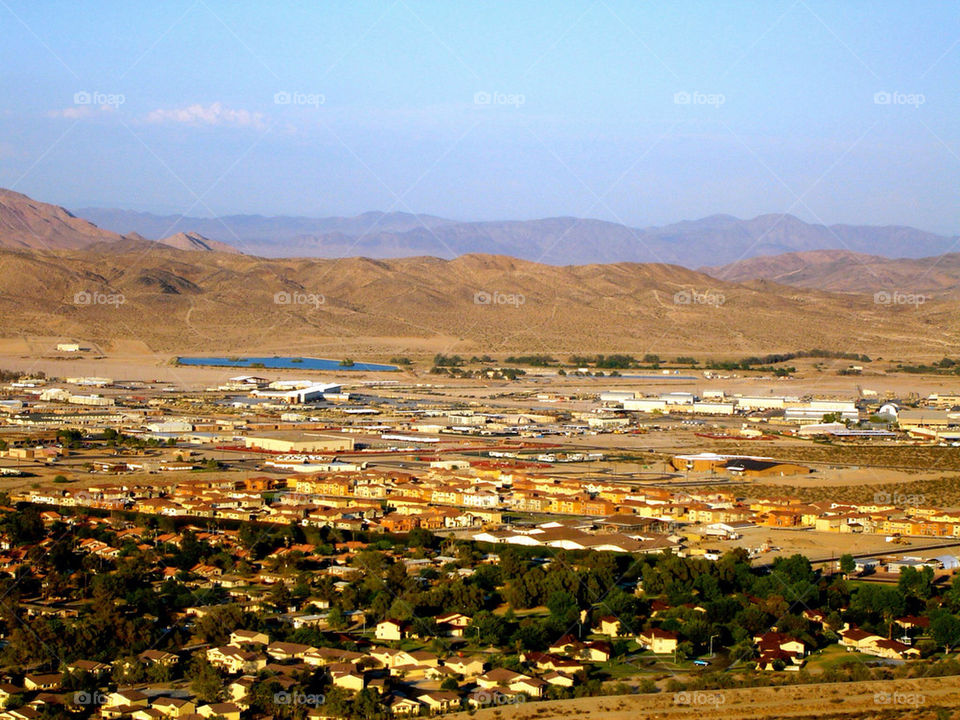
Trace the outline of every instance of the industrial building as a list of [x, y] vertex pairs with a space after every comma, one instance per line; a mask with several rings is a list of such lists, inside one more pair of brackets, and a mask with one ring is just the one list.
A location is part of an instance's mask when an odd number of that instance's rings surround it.
[[807, 474], [811, 472], [810, 468], [792, 463], [776, 461], [772, 458], [748, 456], [727, 455], [706, 452], [697, 454], [676, 455], [670, 461], [675, 470], [686, 472], [725, 472], [736, 475], [745, 476], [780, 476], [802, 474]]
[[248, 436], [244, 438], [244, 447], [282, 453], [306, 453], [352, 451], [354, 447], [354, 439], [344, 436], [302, 432], [284, 431], [277, 431]]
[[[295, 404], [301, 404], [323, 400], [326, 395], [336, 395], [341, 393], [342, 385], [335, 383], [312, 383], [307, 385], [290, 389], [254, 390], [251, 395], [264, 398], [272, 398], [284, 403]], [[271, 384], [271, 388], [277, 386], [280, 382]]]

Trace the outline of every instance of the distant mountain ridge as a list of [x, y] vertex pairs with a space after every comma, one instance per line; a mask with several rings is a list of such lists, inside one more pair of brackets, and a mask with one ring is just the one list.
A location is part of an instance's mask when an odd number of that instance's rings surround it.
[[904, 226], [811, 225], [791, 215], [769, 214], [746, 220], [727, 215], [716, 215], [659, 227], [635, 228], [602, 220], [562, 217], [520, 221], [463, 222], [425, 215], [370, 212], [354, 217], [308, 218], [304, 217], [241, 215], [207, 218], [168, 216], [112, 209], [87, 208], [75, 211], [101, 227], [123, 234], [134, 232], [154, 240], [174, 232], [192, 230], [248, 253], [268, 257], [351, 257], [393, 258], [427, 255], [448, 259], [471, 253], [503, 255], [555, 265], [625, 262], [664, 262], [692, 268], [727, 264], [748, 258], [794, 252], [837, 249], [889, 257], [921, 257], [939, 255], [952, 247], [956, 239]]
[[270, 217], [258, 215], [236, 215], [213, 218], [187, 217], [176, 215], [163, 215], [115, 209], [86, 208], [77, 211], [78, 215], [86, 218], [97, 225], [124, 234], [132, 232], [154, 240], [176, 233], [193, 232], [232, 246], [247, 253], [271, 256], [295, 256], [296, 252], [280, 255], [262, 252], [276, 243], [282, 243], [291, 249], [302, 245], [306, 251], [312, 248], [308, 238], [318, 235], [328, 235], [332, 237], [354, 238], [369, 232], [403, 232], [416, 228], [429, 227], [454, 222], [443, 218], [399, 212], [387, 213], [370, 211], [353, 217], [310, 218], [306, 217]]
[[[0, 189], [0, 246], [13, 249], [70, 250], [157, 242], [184, 250], [225, 253], [242, 253], [266, 257], [315, 257], [338, 258], [362, 256], [378, 259], [431, 256], [447, 260], [470, 254], [498, 255], [552, 265], [608, 264], [621, 262], [674, 264], [693, 269], [706, 266], [711, 273], [741, 282], [761, 278], [798, 286], [811, 276], [810, 264], [817, 265], [822, 276], [830, 262], [840, 261], [832, 287], [844, 291], [844, 263], [856, 262], [853, 269], [865, 267], [863, 258], [904, 258], [910, 260], [935, 257], [957, 249], [958, 240], [902, 226], [812, 225], [790, 215], [763, 215], [746, 221], [724, 214], [642, 230], [601, 220], [564, 217], [522, 221], [459, 222], [434, 216], [372, 212], [353, 217], [316, 218], [245, 215], [210, 218], [164, 216], [118, 210], [86, 209], [74, 214], [61, 207], [37, 201], [19, 193]], [[804, 286], [820, 287], [821, 277]]]
[[198, 233], [191, 231], [149, 239], [134, 231], [121, 234], [101, 227], [58, 206], [38, 201], [15, 191], [0, 189], [0, 248], [19, 250], [40, 250], [49, 251], [99, 249], [116, 251], [138, 247], [142, 248], [154, 245], [165, 245], [183, 250], [211, 252], [238, 253], [237, 249], [225, 243], [207, 238]]

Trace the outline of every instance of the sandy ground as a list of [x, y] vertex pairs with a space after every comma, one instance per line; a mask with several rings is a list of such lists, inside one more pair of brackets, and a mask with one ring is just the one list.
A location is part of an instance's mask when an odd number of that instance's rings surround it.
[[[910, 538], [903, 544], [888, 543], [882, 534], [854, 534], [817, 532], [813, 530], [799, 530], [761, 527], [747, 528], [739, 540], [719, 542], [707, 539], [699, 543], [699, 547], [715, 548], [725, 550], [741, 547], [757, 549], [766, 542], [778, 549], [757, 556], [756, 562], [761, 563], [769, 562], [779, 556], [789, 556], [799, 552], [814, 561], [829, 561], [847, 553], [857, 556], [881, 553], [899, 556], [918, 554], [916, 549], [951, 542], [949, 538]], [[933, 555], [946, 554], [960, 554], [960, 545], [928, 553]]]
[[[356, 360], [387, 361], [394, 355], [408, 356], [416, 361], [416, 374], [388, 373], [393, 379], [410, 379], [439, 386], [441, 394], [461, 397], [486, 398], [508, 391], [514, 393], [527, 389], [537, 392], [554, 391], [569, 394], [593, 395], [607, 389], [624, 389], [653, 394], [671, 390], [700, 392], [721, 389], [731, 394], [740, 393], [755, 395], [798, 395], [813, 394], [846, 398], [855, 398], [859, 388], [877, 391], [880, 396], [902, 397], [914, 393], [924, 396], [936, 392], [955, 392], [960, 390], [960, 377], [870, 373], [860, 376], [839, 376], [835, 370], [848, 366], [850, 361], [803, 359], [789, 362], [800, 370], [797, 377], [789, 379], [725, 373], [723, 377], [707, 380], [699, 370], [680, 370], [678, 376], [659, 375], [654, 371], [624, 371], [647, 378], [558, 376], [550, 369], [527, 368], [528, 376], [519, 383], [482, 382], [475, 380], [458, 381], [427, 374], [433, 355], [438, 352], [454, 352], [447, 347], [452, 338], [436, 337], [428, 340], [397, 337], [352, 338], [348, 348], [341, 339], [317, 340], [302, 344], [251, 348], [247, 354], [280, 355], [301, 355], [338, 358], [348, 354]], [[0, 369], [42, 370], [53, 375], [104, 375], [118, 379], [158, 379], [184, 385], [209, 383], [238, 373], [230, 368], [177, 368], [170, 363], [176, 354], [154, 352], [146, 343], [134, 340], [118, 340], [107, 346], [93, 345], [92, 352], [75, 359], [55, 359], [57, 343], [77, 340], [69, 337], [30, 336], [0, 339]], [[277, 377], [303, 375], [303, 371], [260, 371]], [[826, 369], [819, 371], [812, 366], [822, 362]], [[500, 399], [498, 403], [513, 405], [509, 399]], [[521, 407], [525, 402], [517, 398], [516, 405]]]
[[[108, 377], [116, 380], [161, 381], [183, 389], [194, 390], [225, 382], [228, 378], [247, 373], [253, 373], [275, 379], [309, 376], [322, 377], [326, 380], [348, 383], [357, 379], [386, 379], [411, 381], [412, 377], [406, 373], [345, 373], [295, 370], [276, 370], [191, 366], [178, 366], [174, 364], [176, 355], [154, 353], [141, 343], [129, 341], [101, 355], [97, 352], [84, 353], [74, 357], [60, 356], [49, 350], [56, 347], [56, 343], [45, 342], [32, 345], [18, 339], [14, 341], [0, 340], [0, 369], [21, 371], [26, 374], [41, 371], [50, 376], [62, 377], [91, 376]], [[46, 353], [37, 353], [39, 347], [46, 349]], [[339, 352], [330, 356], [340, 358]], [[289, 352], [293, 357], [299, 353]]]
[[[690, 691], [641, 695], [596, 697], [492, 707], [479, 710], [473, 717], [479, 720], [546, 720], [583, 716], [601, 720], [750, 720], [756, 718], [822, 718], [856, 717], [867, 718], [892, 717], [915, 718], [937, 717], [936, 708], [960, 708], [960, 682], [954, 677], [880, 681], [740, 689], [717, 691]], [[448, 716], [453, 720], [465, 720], [467, 713]]]

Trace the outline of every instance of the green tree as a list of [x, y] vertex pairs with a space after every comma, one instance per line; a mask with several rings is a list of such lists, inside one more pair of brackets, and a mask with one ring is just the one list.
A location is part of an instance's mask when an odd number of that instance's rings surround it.
[[928, 599], [932, 593], [932, 585], [934, 573], [932, 567], [926, 566], [919, 570], [912, 567], [904, 567], [899, 575], [898, 588], [906, 597], [915, 598], [922, 600]]
[[206, 703], [216, 702], [220, 698], [222, 690], [222, 679], [214, 666], [208, 662], [204, 656], [199, 652], [193, 656], [186, 678], [191, 681], [191, 689], [198, 699]]
[[334, 630], [340, 630], [346, 627], [347, 623], [346, 617], [343, 611], [340, 607], [336, 605], [330, 608], [327, 618], [327, 622], [329, 627]]
[[550, 612], [550, 619], [558, 629], [565, 629], [577, 621], [579, 614], [579, 608], [575, 596], [567, 591], [564, 590], [551, 593], [547, 601], [547, 606]]
[[466, 639], [475, 640], [482, 644], [503, 645], [507, 635], [508, 629], [503, 618], [488, 611], [481, 611], [476, 614], [468, 625], [464, 634]]
[[947, 653], [960, 642], [960, 620], [955, 615], [947, 613], [943, 613], [932, 621], [930, 627], [932, 636], [937, 644], [944, 647]]

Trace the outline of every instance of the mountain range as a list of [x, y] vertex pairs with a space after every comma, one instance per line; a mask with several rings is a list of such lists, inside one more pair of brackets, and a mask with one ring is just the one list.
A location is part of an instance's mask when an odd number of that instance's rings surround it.
[[75, 213], [117, 234], [135, 233], [157, 241], [174, 232], [192, 231], [233, 246], [245, 253], [267, 257], [352, 257], [392, 258], [425, 255], [448, 259], [471, 253], [503, 255], [555, 265], [624, 262], [655, 262], [676, 264], [691, 268], [726, 264], [749, 258], [793, 252], [833, 249], [889, 257], [922, 257], [943, 254], [957, 242], [952, 238], [902, 226], [813, 225], [787, 214], [762, 215], [747, 221], [723, 214], [659, 227], [637, 228], [601, 220], [566, 217], [485, 222], [461, 222], [432, 216], [372, 212], [353, 217], [308, 218], [304, 217], [238, 215], [210, 218], [163, 216], [113, 209], [83, 208]]
[[[335, 346], [337, 352], [541, 352], [550, 354], [612, 352], [704, 353], [725, 357], [818, 348], [902, 357], [943, 357], [960, 344], [960, 327], [955, 322], [960, 294], [960, 253], [896, 260], [848, 250], [815, 250], [748, 258], [695, 270], [678, 263], [600, 262], [603, 252], [628, 251], [636, 241], [632, 230], [607, 223], [561, 219], [513, 223], [447, 223], [435, 217], [431, 229], [400, 229], [418, 218], [396, 214], [326, 220], [343, 243], [357, 243], [353, 257], [263, 258], [196, 231], [167, 226], [156, 240], [102, 228], [67, 211], [7, 190], [0, 195], [0, 337], [73, 337], [106, 345], [135, 339], [154, 352], [319, 352]], [[392, 238], [442, 231], [454, 246], [467, 249], [479, 225], [496, 246], [542, 247], [546, 237], [594, 237], [576, 252], [593, 255], [592, 263], [543, 263], [502, 254], [466, 253], [451, 259], [427, 255], [398, 258], [356, 258], [358, 247], [374, 234], [353, 236], [365, 222], [392, 228]], [[742, 245], [763, 227], [770, 242], [814, 243], [835, 232], [782, 215], [777, 222], [720, 218], [681, 224], [659, 236], [664, 246], [702, 249], [685, 255], [689, 264], [706, 255], [716, 260], [731, 254], [716, 238], [729, 236]], [[920, 247], [944, 247], [947, 240], [905, 228], [846, 228], [850, 243], [880, 238], [893, 249], [897, 238], [909, 238]], [[255, 218], [250, 223], [265, 228], [276, 219]], [[713, 228], [701, 237], [694, 228]]]

